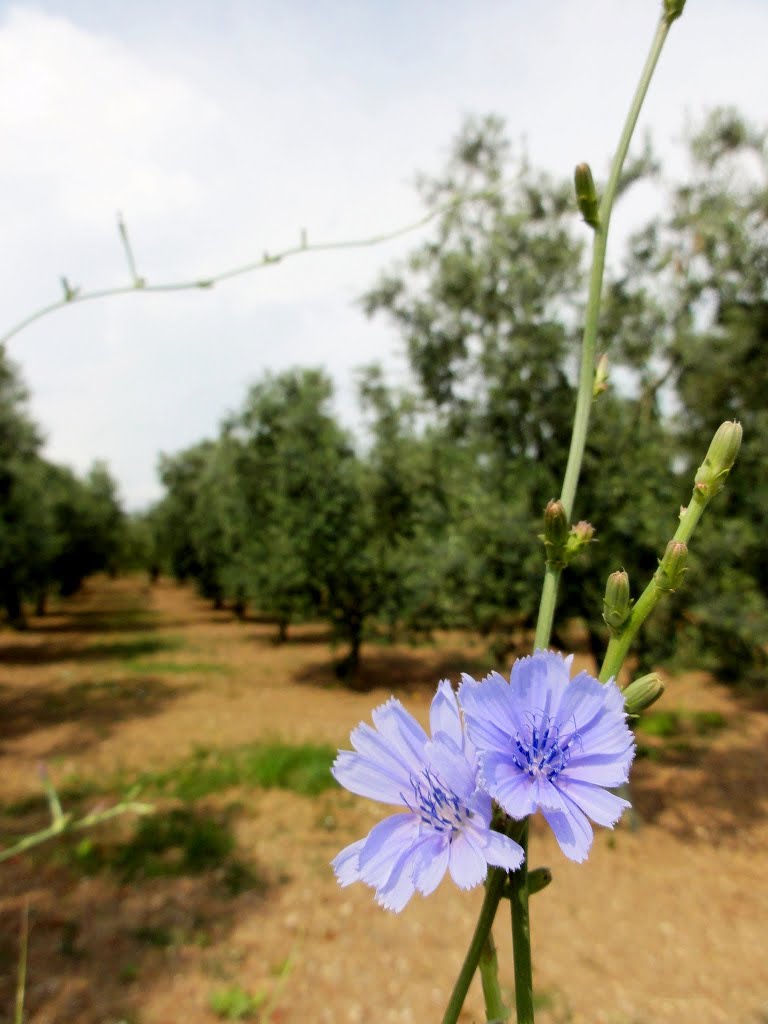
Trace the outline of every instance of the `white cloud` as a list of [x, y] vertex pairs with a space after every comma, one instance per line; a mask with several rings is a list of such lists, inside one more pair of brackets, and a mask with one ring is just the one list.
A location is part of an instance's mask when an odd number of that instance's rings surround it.
[[[655, 23], [657, 5], [646, 0], [515, 1], [358, 3], [237, 0], [221, 5], [136, 1], [128, 5], [61, 4], [51, 11], [22, 3], [9, 9], [0, 24], [0, 209], [3, 236], [0, 270], [4, 287], [0, 331], [58, 294], [59, 274], [88, 288], [127, 282], [127, 271], [113, 219], [118, 208], [126, 216], [140, 272], [154, 282], [215, 272], [297, 241], [302, 226], [315, 241], [377, 233], [417, 217], [421, 210], [411, 185], [416, 170], [438, 169], [464, 113], [496, 111], [506, 116], [513, 137], [527, 136], [533, 160], [563, 175], [581, 158], [603, 172]], [[268, 367], [322, 362], [337, 375], [345, 417], [352, 416], [351, 368], [376, 358], [392, 361], [400, 343], [382, 324], [369, 324], [351, 303], [410, 241], [375, 250], [302, 257], [200, 294], [132, 296], [65, 309], [15, 337], [9, 346], [34, 394], [34, 412], [48, 431], [51, 455], [82, 467], [98, 455], [108, 458], [133, 505], [157, 493], [153, 467], [158, 449], [173, 450], [212, 432], [223, 414], [242, 400], [246, 384]], [[696, 0], [673, 30], [643, 115], [667, 155], [688, 110], [694, 115], [716, 102], [732, 102], [759, 119], [766, 82], [761, 42], [768, 34], [768, 6], [745, 0]]]

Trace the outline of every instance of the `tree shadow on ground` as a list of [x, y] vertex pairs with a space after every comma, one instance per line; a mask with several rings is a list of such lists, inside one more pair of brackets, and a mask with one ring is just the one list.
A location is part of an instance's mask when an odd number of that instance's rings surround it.
[[360, 663], [354, 675], [340, 679], [337, 669], [343, 654], [341, 648], [337, 657], [301, 667], [293, 676], [296, 682], [324, 688], [342, 687], [351, 691], [364, 693], [383, 688], [401, 694], [429, 691], [434, 692], [440, 680], [448, 678], [456, 685], [463, 671], [481, 679], [489, 670], [480, 655], [468, 656], [464, 650], [431, 650], [422, 648], [417, 652], [411, 653], [398, 649], [387, 650], [378, 647], [364, 650]]
[[634, 766], [631, 783], [632, 802], [641, 821], [656, 822], [681, 840], [714, 843], [725, 841], [736, 832], [745, 833], [768, 815], [768, 720], [763, 715], [747, 741], [740, 734], [732, 745], [724, 734], [719, 743], [678, 744], [661, 763], [641, 761]]
[[116, 659], [130, 659], [178, 649], [183, 645], [175, 636], [163, 635], [147, 636], [142, 633], [136, 637], [105, 641], [99, 640], [93, 643], [84, 645], [76, 640], [68, 641], [62, 640], [33, 645], [21, 644], [0, 644], [0, 664], [11, 665], [43, 665], [61, 662], [92, 662]]
[[240, 962], [226, 963], [230, 934], [239, 922], [256, 916], [282, 879], [268, 877], [256, 864], [239, 859], [234, 848], [232, 812], [176, 809], [134, 822], [63, 840], [4, 865], [0, 878], [0, 1004], [13, 1007], [21, 910], [29, 902], [30, 937], [26, 981], [25, 1019], [69, 1024], [73, 1021], [136, 1020], [140, 1016], [145, 993], [154, 986], [165, 987], [176, 971], [196, 970], [211, 977], [211, 989], [239, 976]]
[[47, 727], [71, 722], [78, 726], [78, 738], [85, 742], [89, 731], [95, 730], [102, 738], [126, 719], [149, 717], [159, 712], [172, 700], [194, 688], [189, 684], [173, 686], [153, 675], [143, 675], [128, 679], [84, 681], [65, 686], [39, 686], [22, 690], [7, 686], [0, 688], [0, 720], [3, 724], [2, 736], [6, 740], [29, 734]]

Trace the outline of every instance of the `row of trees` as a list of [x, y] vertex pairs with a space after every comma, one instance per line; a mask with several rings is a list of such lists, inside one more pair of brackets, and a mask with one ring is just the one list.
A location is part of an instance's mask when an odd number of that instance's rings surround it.
[[[357, 444], [332, 415], [330, 380], [319, 370], [299, 370], [265, 378], [251, 389], [242, 408], [223, 423], [219, 436], [160, 462], [166, 497], [150, 515], [158, 562], [164, 558], [179, 578], [194, 577], [204, 595], [244, 611], [247, 604], [274, 619], [281, 637], [294, 620], [324, 615], [351, 644], [345, 668], [354, 668], [366, 623], [413, 631], [454, 624], [481, 631], [507, 646], [534, 621], [543, 559], [535, 540], [544, 503], [557, 492], [570, 435], [587, 229], [576, 219], [571, 185], [551, 180], [511, 153], [497, 119], [467, 123], [443, 176], [421, 183], [426, 203], [442, 209], [434, 236], [363, 297], [367, 314], [388, 316], [402, 334], [412, 373], [411, 387], [394, 390], [376, 366], [360, 373], [360, 396], [370, 429]], [[563, 617], [581, 616], [597, 653], [605, 642], [600, 605], [606, 576], [621, 565], [628, 570], [636, 594], [653, 572], [713, 431], [725, 417], [743, 421], [745, 442], [736, 472], [695, 542], [687, 585], [644, 635], [641, 656], [646, 663], [688, 653], [731, 675], [764, 672], [768, 597], [768, 539], [761, 525], [768, 497], [768, 345], [768, 158], [764, 139], [731, 111], [717, 111], [690, 141], [690, 174], [684, 183], [667, 187], [671, 216], [655, 220], [633, 237], [621, 269], [609, 284], [601, 332], [612, 370], [612, 386], [597, 399], [577, 510], [597, 528], [597, 542], [567, 575], [562, 593]], [[641, 178], [660, 180], [653, 158], [646, 152], [625, 175], [625, 189]]]
[[116, 486], [105, 465], [98, 461], [82, 480], [71, 471], [41, 457], [42, 435], [28, 412], [27, 395], [17, 371], [0, 346], [0, 613], [16, 628], [26, 625], [25, 602], [34, 602], [38, 613], [43, 613], [48, 592], [73, 594], [88, 575], [99, 570], [115, 571], [126, 546], [126, 522], [117, 497]]

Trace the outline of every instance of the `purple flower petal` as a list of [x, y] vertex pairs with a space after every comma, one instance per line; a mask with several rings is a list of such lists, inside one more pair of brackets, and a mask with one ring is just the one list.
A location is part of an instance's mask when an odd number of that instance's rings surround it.
[[486, 830], [480, 831], [468, 830], [474, 843], [481, 851], [488, 864], [503, 868], [509, 871], [517, 870], [523, 862], [524, 852], [521, 846], [509, 837], [493, 830]]
[[446, 734], [460, 750], [463, 745], [463, 731], [461, 723], [457, 698], [448, 680], [444, 680], [439, 683], [436, 694], [432, 701], [430, 711], [430, 727], [433, 737], [438, 733]]
[[485, 878], [487, 874], [488, 862], [483, 853], [473, 841], [470, 830], [466, 829], [454, 837], [450, 845], [450, 853], [449, 870], [452, 878], [459, 888], [468, 889], [480, 884]]
[[553, 831], [562, 851], [568, 858], [577, 862], [582, 862], [587, 858], [593, 838], [593, 831], [588, 820], [575, 806], [568, 812], [547, 809], [541, 811]]
[[621, 816], [623, 810], [631, 806], [628, 801], [599, 786], [569, 779], [561, 781], [561, 788], [565, 795], [573, 802], [596, 823], [608, 827], [613, 827]]
[[344, 848], [334, 859], [331, 863], [339, 883], [343, 888], [361, 879], [359, 868], [359, 854], [366, 840], [361, 839]]
[[419, 761], [428, 736], [416, 720], [410, 715], [396, 699], [392, 698], [372, 711], [372, 718], [375, 726], [390, 748], [404, 764], [411, 764]]
[[435, 833], [421, 845], [415, 859], [413, 871], [413, 881], [417, 890], [424, 896], [431, 894], [437, 887], [442, 880], [448, 867], [450, 852], [450, 842], [448, 836]]
[[412, 849], [419, 837], [419, 818], [410, 812], [390, 816], [379, 823], [371, 830], [359, 853], [359, 871], [362, 880], [376, 887], [381, 886], [389, 878], [394, 866], [400, 859], [402, 855]]
[[402, 805], [402, 792], [411, 788], [409, 780], [394, 777], [379, 763], [350, 751], [339, 751], [331, 770], [333, 776], [344, 787], [358, 795], [384, 803]]

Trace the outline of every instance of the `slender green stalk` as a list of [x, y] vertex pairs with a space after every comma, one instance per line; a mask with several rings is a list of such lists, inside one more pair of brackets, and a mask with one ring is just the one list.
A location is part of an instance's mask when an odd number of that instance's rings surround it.
[[[570, 521], [583, 459], [593, 396], [597, 336], [609, 223], [625, 160], [641, 108], [673, 18], [665, 13], [656, 31], [627, 116], [600, 205], [597, 223], [594, 227], [593, 250], [581, 353], [581, 361], [573, 429], [560, 500]], [[534, 1024], [527, 859], [528, 820], [517, 823], [518, 833], [515, 837], [527, 852], [522, 868], [510, 875], [513, 948], [517, 1018], [519, 1024]], [[487, 892], [473, 940], [442, 1024], [455, 1024], [484, 944], [483, 934], [489, 934], [498, 904], [490, 901]], [[546, 566], [534, 643], [536, 648], [547, 648], [551, 635], [561, 569], [552, 565]]]
[[151, 805], [134, 802], [125, 802], [104, 810], [92, 812], [77, 821], [65, 813], [46, 828], [24, 837], [11, 846], [0, 850], [0, 864], [30, 849], [67, 832], [85, 830], [128, 813], [140, 815], [152, 813], [154, 809]]
[[479, 960], [479, 969], [481, 977], [487, 1020], [490, 1024], [502, 1024], [509, 1019], [509, 1008], [505, 1005], [501, 993], [498, 976], [498, 960], [492, 932], [489, 932]]
[[630, 141], [649, 85], [669, 29], [670, 22], [663, 16], [656, 32], [623, 129], [599, 209], [599, 222], [594, 231], [593, 252], [581, 355], [581, 363], [574, 424], [566, 470], [560, 499], [570, 520], [585, 448], [593, 391], [597, 334], [609, 223]]
[[514, 967], [516, 1011], [518, 1024], [534, 1024], [534, 1015], [529, 905], [528, 864], [528, 819], [522, 822], [515, 837], [525, 851], [525, 858], [520, 868], [510, 874], [510, 896]]
[[[594, 229], [592, 260], [582, 343], [580, 370], [573, 429], [560, 499], [564, 507], [567, 519], [571, 518], [585, 448], [593, 395], [597, 337], [609, 224], [624, 163], [639, 113], [669, 29], [667, 18], [662, 18], [656, 32], [624, 126], [600, 205], [598, 221]], [[547, 566], [542, 592], [534, 644], [536, 649], [548, 646], [552, 629], [561, 569]]]
[[15, 1003], [14, 1024], [23, 1024], [27, 968], [29, 925], [29, 904], [27, 900], [24, 905], [21, 916], [20, 949], [17, 975], [16, 998]]
[[[619, 634], [610, 640], [599, 676], [601, 683], [616, 677], [640, 628], [668, 590], [658, 584], [656, 573], [635, 604], [626, 623]], [[694, 489], [691, 500], [681, 519], [677, 530], [672, 540], [688, 543], [710, 499], [700, 491]]]
[[507, 874], [502, 868], [491, 868], [486, 883], [484, 899], [473, 936], [442, 1021], [442, 1024], [456, 1024], [460, 1014], [471, 982], [477, 968], [494, 920], [499, 903], [503, 895]]
[[[663, 16], [656, 32], [623, 129], [600, 206], [598, 220], [594, 228], [593, 252], [581, 353], [581, 361], [574, 422], [567, 464], [560, 498], [568, 519], [572, 516], [574, 502], [584, 454], [593, 395], [597, 337], [609, 224], [624, 163], [641, 108], [671, 23]], [[523, 834], [526, 859], [522, 869], [512, 874], [512, 926], [516, 1000], [518, 1024], [534, 1024], [527, 874], [527, 822]], [[547, 648], [551, 635], [561, 569], [547, 564], [544, 580], [534, 643], [535, 648]]]

